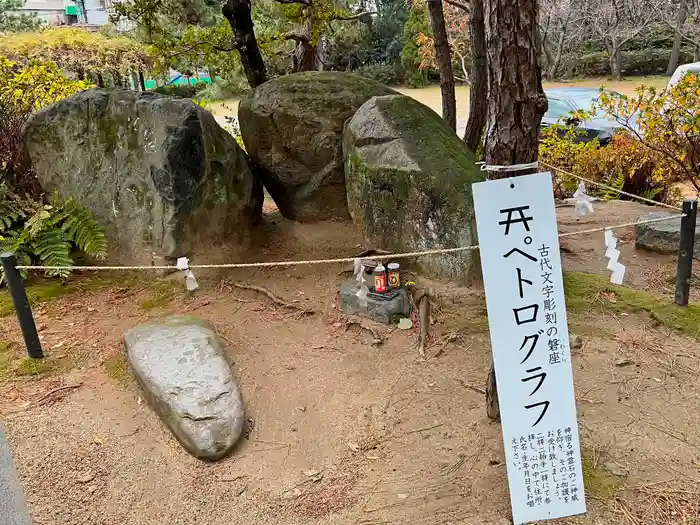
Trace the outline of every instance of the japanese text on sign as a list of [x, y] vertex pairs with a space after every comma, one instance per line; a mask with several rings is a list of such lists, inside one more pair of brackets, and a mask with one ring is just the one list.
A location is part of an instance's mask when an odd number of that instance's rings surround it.
[[536, 174], [473, 184], [473, 191], [480, 251], [508, 472], [514, 523], [519, 524], [538, 520], [568, 516], [586, 512], [571, 362], [556, 218], [550, 173]]

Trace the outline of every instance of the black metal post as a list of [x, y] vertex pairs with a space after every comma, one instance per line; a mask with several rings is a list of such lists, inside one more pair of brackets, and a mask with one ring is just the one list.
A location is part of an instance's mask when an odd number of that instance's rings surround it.
[[690, 284], [692, 268], [697, 212], [697, 200], [693, 199], [685, 199], [682, 207], [684, 216], [681, 220], [680, 241], [678, 260], [675, 299], [676, 304], [683, 306], [688, 306], [689, 300]]
[[19, 322], [26, 345], [29, 357], [36, 358], [43, 358], [44, 356], [24, 284], [24, 280], [16, 267], [17, 262], [15, 256], [10, 253], [1, 253], [0, 258], [4, 272], [5, 278], [15, 307]]

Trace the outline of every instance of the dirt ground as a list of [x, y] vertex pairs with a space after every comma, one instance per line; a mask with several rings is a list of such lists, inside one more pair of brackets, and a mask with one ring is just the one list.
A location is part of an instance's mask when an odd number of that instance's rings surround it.
[[[11, 361], [0, 377], [0, 416], [6, 428], [34, 522], [39, 525], [108, 524], [319, 524], [505, 525], [510, 523], [510, 508], [500, 426], [486, 418], [483, 388], [490, 356], [483, 292], [478, 285], [468, 288], [431, 282], [437, 296], [426, 359], [420, 358], [415, 345], [417, 333], [371, 324], [386, 340], [377, 347], [368, 331], [348, 325], [336, 305], [336, 293], [350, 266], [330, 266], [198, 274], [201, 288], [190, 296], [179, 279], [117, 275], [107, 281], [35, 306], [36, 319], [52, 367], [37, 375], [19, 375]], [[573, 359], [589, 513], [553, 524], [699, 525], [700, 481], [700, 350], [696, 336], [670, 328], [648, 313], [621, 310], [624, 295], [600, 291], [596, 295], [569, 299], [570, 330], [576, 341]], [[190, 458], [144, 401], [125, 361], [122, 333], [136, 324], [171, 314], [197, 315], [213, 323], [224, 340], [233, 371], [241, 387], [253, 428], [231, 457], [213, 465]], [[249, 260], [278, 260], [349, 256], [366, 248], [350, 223], [293, 224], [272, 213], [260, 229], [261, 248]], [[661, 303], [671, 303], [675, 258], [635, 251], [632, 229], [618, 231], [628, 287], [653, 292]], [[570, 277], [582, 271], [606, 276], [602, 232], [562, 239], [565, 270]], [[559, 208], [560, 232], [635, 220], [650, 208], [627, 202], [598, 204], [594, 215], [576, 221], [569, 206]], [[22, 356], [21, 335], [14, 316], [0, 318], [1, 339], [12, 342], [8, 351], [15, 360]], [[262, 295], [234, 287], [235, 282], [264, 286], [308, 313], [277, 306]], [[94, 282], [94, 278], [83, 276], [76, 283]]]

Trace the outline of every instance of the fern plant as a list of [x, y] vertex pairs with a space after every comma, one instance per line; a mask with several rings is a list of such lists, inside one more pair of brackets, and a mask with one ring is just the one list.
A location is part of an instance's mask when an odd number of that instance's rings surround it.
[[[70, 268], [74, 265], [73, 253], [77, 249], [96, 259], [103, 259], [106, 255], [107, 245], [103, 229], [97, 222], [89, 210], [72, 198], [63, 199], [55, 192], [50, 204], [41, 204], [28, 199], [24, 200], [14, 195], [5, 186], [0, 186], [0, 252], [9, 252], [14, 253], [20, 265], [38, 263], [44, 266], [59, 266], [63, 269], [46, 270], [47, 276], [67, 277], [71, 272]], [[5, 279], [0, 269], [0, 284]]]
[[613, 190], [623, 190], [624, 185], [626, 180], [626, 177], [622, 170], [618, 170], [617, 175], [610, 173], [604, 177], [602, 182], [608, 186], [615, 189], [605, 189], [602, 196], [603, 200], [614, 200], [620, 198], [619, 192]]

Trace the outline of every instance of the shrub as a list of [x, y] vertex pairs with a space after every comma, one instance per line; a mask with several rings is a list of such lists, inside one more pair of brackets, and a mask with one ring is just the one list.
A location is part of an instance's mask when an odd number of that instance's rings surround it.
[[[622, 51], [622, 73], [626, 75], [648, 75], [665, 74], [671, 54], [671, 49], [653, 49], [646, 49]], [[605, 76], [610, 74], [608, 55], [606, 51], [594, 51], [589, 53], [572, 53], [563, 57], [559, 70], [563, 75], [571, 77], [582, 76]], [[692, 51], [682, 49], [679, 61], [683, 63], [694, 61]]]
[[[561, 172], [554, 169], [555, 193], [559, 198], [571, 197], [578, 185], [579, 180], [571, 175], [583, 177], [629, 193], [660, 201], [673, 199], [672, 180], [664, 176], [663, 170], [648, 153], [640, 142], [625, 133], [615, 134], [608, 145], [601, 147], [597, 140], [585, 143], [576, 141], [576, 133], [572, 127], [551, 127], [543, 130], [539, 153], [542, 162], [561, 168]], [[627, 198], [614, 191], [587, 184], [587, 193], [606, 199]]]
[[635, 96], [627, 96], [619, 93], [603, 92], [600, 98], [601, 109], [613, 118], [633, 136], [636, 150], [633, 154], [641, 156], [653, 163], [655, 176], [669, 182], [689, 182], [700, 191], [700, 99], [700, 78], [695, 74], [689, 73], [670, 89], [660, 90], [644, 87], [637, 88]]
[[32, 113], [38, 109], [89, 87], [89, 83], [69, 80], [52, 62], [34, 62], [24, 65], [9, 61], [0, 55], [0, 175], [16, 192], [33, 194], [37, 198], [41, 192], [32, 168], [30, 160], [24, 146], [21, 130], [23, 125]]
[[177, 97], [186, 98], [194, 98], [198, 96], [198, 94], [208, 88], [208, 84], [201, 82], [203, 83], [191, 84], [168, 84], [170, 85], [156, 87], [153, 91], [160, 94]]
[[351, 72], [386, 85], [395, 85], [400, 83], [401, 76], [395, 65], [386, 63], [380, 63], [376, 64], [371, 64], [362, 66]]
[[[72, 198], [64, 200], [54, 193], [51, 205], [37, 202], [29, 198], [22, 198], [11, 192], [3, 183], [0, 187], [0, 252], [10, 252], [15, 254], [20, 264], [41, 263], [48, 266], [58, 266], [71, 267], [74, 263], [72, 253], [77, 249], [94, 258], [101, 259], [105, 257], [107, 246], [103, 230], [95, 220], [90, 211]], [[46, 270], [47, 275], [65, 277], [70, 274], [70, 270]], [[0, 283], [5, 278], [0, 269]]]

